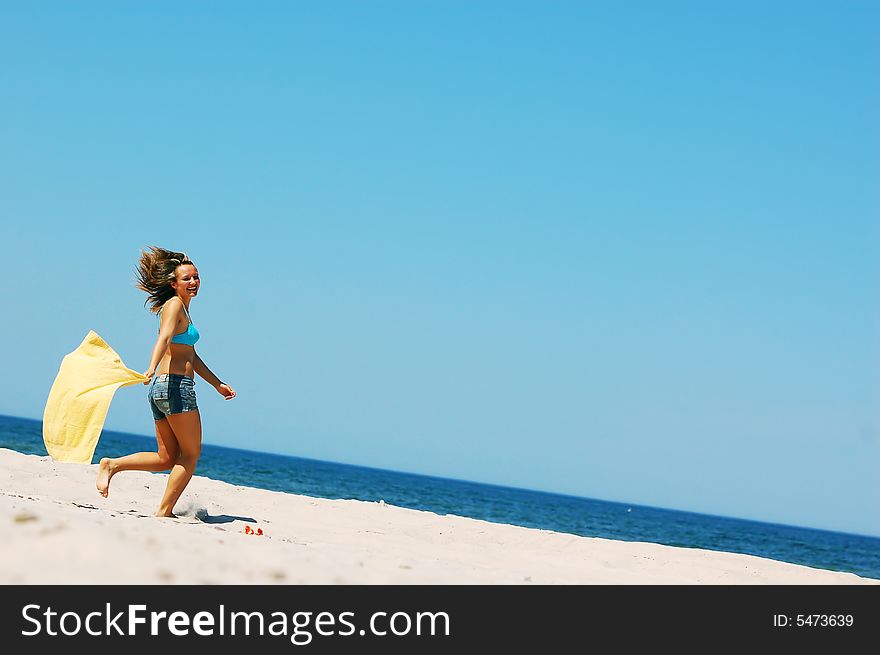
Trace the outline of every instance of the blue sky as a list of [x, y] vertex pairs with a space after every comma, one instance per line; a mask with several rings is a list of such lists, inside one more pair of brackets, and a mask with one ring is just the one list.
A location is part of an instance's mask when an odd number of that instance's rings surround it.
[[[3, 226], [6, 375], [0, 378], [0, 413], [38, 419], [62, 357], [94, 328], [137, 370], [145, 370], [157, 329], [132, 281], [139, 249], [154, 244], [187, 251], [200, 268], [204, 287], [192, 308], [202, 358], [240, 394], [230, 403], [197, 381], [206, 442], [350, 463], [708, 513], [880, 535], [880, 338], [878, 229], [880, 163], [878, 5], [867, 2], [443, 2], [0, 3], [0, 210]], [[105, 426], [150, 435], [153, 426], [143, 387], [119, 391]]]

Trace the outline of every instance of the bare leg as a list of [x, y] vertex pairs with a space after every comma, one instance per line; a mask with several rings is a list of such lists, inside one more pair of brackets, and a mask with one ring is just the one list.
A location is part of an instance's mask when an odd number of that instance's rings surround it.
[[201, 453], [201, 424], [200, 415], [198, 409], [186, 412], [169, 415], [168, 420], [180, 447], [180, 452], [169, 476], [165, 493], [155, 516], [168, 517], [174, 517], [173, 508], [194, 473], [196, 465]]
[[121, 471], [130, 470], [161, 471], [171, 469], [180, 451], [176, 438], [166, 418], [155, 422], [158, 448], [158, 452], [146, 452], [136, 453], [119, 458], [101, 458], [96, 483], [97, 491], [104, 497], [108, 497], [110, 481], [114, 474]]

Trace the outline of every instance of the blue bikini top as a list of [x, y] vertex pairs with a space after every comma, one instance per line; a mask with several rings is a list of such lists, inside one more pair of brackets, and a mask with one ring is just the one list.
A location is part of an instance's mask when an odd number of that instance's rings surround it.
[[[193, 346], [198, 341], [200, 336], [198, 331], [192, 322], [192, 320], [184, 304], [183, 308], [189, 321], [189, 323], [186, 331], [175, 335], [171, 338], [171, 343]], [[164, 306], [159, 312], [159, 317], [161, 322], [161, 313]]]

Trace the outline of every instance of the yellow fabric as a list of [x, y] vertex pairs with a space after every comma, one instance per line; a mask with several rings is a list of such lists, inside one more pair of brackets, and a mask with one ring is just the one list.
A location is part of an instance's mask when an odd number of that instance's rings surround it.
[[94, 331], [89, 332], [78, 348], [64, 357], [61, 366], [50, 391], [43, 417], [43, 436], [46, 449], [52, 458], [59, 461], [90, 464], [113, 396], [118, 388], [144, 382], [147, 377], [126, 367], [117, 353]]

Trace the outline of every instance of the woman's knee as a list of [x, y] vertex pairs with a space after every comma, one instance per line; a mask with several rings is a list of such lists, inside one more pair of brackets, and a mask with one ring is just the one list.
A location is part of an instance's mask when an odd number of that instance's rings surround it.
[[171, 469], [177, 461], [177, 456], [171, 454], [167, 452], [159, 452], [159, 464], [165, 469]]
[[178, 457], [177, 462], [179, 464], [188, 470], [195, 470], [198, 461], [200, 456], [200, 451], [196, 452], [181, 453]]

